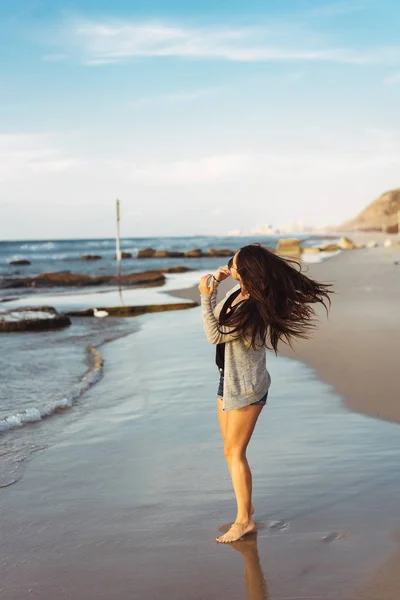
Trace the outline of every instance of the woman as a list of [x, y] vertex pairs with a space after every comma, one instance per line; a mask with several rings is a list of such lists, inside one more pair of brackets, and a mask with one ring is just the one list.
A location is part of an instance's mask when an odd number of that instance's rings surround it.
[[[277, 353], [279, 340], [290, 344], [294, 338], [309, 338], [309, 333], [315, 326], [315, 312], [311, 304], [321, 303], [328, 313], [330, 285], [315, 282], [295, 268], [300, 266], [296, 261], [281, 258], [257, 242], [243, 247], [231, 258], [227, 266], [220, 267], [214, 275], [209, 274], [202, 277], [198, 286], [201, 296], [202, 318], [207, 340], [216, 346], [216, 361], [220, 374], [219, 388], [217, 393], [219, 422], [224, 444], [224, 452], [232, 480], [237, 504], [237, 516], [229, 531], [215, 540], [222, 543], [233, 542], [256, 529], [252, 516], [254, 509], [251, 501], [252, 491], [252, 476], [246, 457], [246, 450], [259, 415], [266, 402], [271, 381], [266, 365], [266, 348], [273, 349]], [[218, 284], [230, 275], [239, 282], [217, 306], [216, 301]]]

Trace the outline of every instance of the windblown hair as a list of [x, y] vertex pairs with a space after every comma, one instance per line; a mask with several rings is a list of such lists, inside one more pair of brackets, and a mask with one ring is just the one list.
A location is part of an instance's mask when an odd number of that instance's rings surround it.
[[221, 311], [218, 325], [225, 325], [223, 333], [227, 331], [229, 321], [229, 333], [246, 336], [251, 335], [251, 347], [264, 346], [277, 352], [280, 339], [291, 346], [294, 338], [307, 339], [316, 327], [316, 314], [312, 304], [323, 304], [327, 314], [331, 304], [330, 296], [332, 284], [318, 283], [301, 272], [301, 265], [297, 260], [283, 258], [275, 254], [259, 243], [254, 243], [243, 247], [237, 253], [236, 266], [241, 278], [243, 287], [250, 297], [238, 303], [232, 312]]

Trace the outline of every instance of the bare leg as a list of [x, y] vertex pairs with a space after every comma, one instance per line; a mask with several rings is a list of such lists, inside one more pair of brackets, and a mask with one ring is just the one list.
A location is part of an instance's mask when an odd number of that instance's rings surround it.
[[[225, 413], [222, 409], [222, 398], [218, 396], [218, 416], [220, 427], [222, 438], [225, 446], [225, 440], [227, 423], [228, 413], [226, 410]], [[229, 471], [232, 477], [231, 469], [231, 465], [230, 456], [226, 457]], [[253, 505], [251, 502], [251, 514], [254, 514], [255, 510]]]
[[251, 472], [246, 457], [246, 449], [249, 442], [259, 415], [263, 407], [258, 405], [253, 406], [248, 406], [238, 409], [230, 411], [226, 411], [226, 419], [224, 431], [225, 435], [224, 440], [224, 453], [228, 463], [232, 479], [233, 486], [237, 503], [237, 516], [235, 522], [227, 533], [217, 539], [218, 542], [227, 543], [232, 542], [237, 540], [247, 533], [255, 530], [255, 525], [251, 515], [251, 504], [252, 482]]

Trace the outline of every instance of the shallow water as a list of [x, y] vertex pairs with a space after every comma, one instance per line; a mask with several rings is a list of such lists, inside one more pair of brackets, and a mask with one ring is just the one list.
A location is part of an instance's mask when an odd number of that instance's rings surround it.
[[[223, 454], [216, 413], [217, 370], [214, 364], [214, 347], [207, 343], [201, 327], [200, 308], [187, 311], [139, 316], [140, 331], [104, 346], [105, 377], [85, 395], [85, 401], [70, 418], [52, 447], [34, 458], [21, 483], [0, 493], [1, 508], [10, 516], [2, 536], [8, 548], [11, 565], [18, 558], [19, 567], [9, 567], [1, 583], [9, 600], [17, 599], [33, 581], [32, 598], [44, 599], [54, 594], [54, 580], [67, 597], [89, 600], [100, 597], [197, 599], [201, 598], [244, 599], [348, 599], [394, 548], [393, 532], [400, 522], [399, 496], [400, 432], [398, 426], [349, 413], [330, 387], [317, 380], [313, 371], [300, 363], [267, 354], [272, 383], [267, 406], [262, 411], [247, 453], [252, 470], [258, 534], [229, 547], [216, 544], [213, 539], [235, 515], [234, 497]], [[22, 540], [12, 529], [16, 519], [30, 522], [30, 535]], [[32, 505], [26, 495], [30, 489], [42, 499], [40, 508]]]
[[2, 381], [0, 388], [0, 487], [9, 486], [21, 477], [28, 458], [36, 451], [47, 446], [58, 428], [62, 428], [62, 423], [59, 419], [51, 428], [48, 417], [59, 417], [78, 403], [86, 391], [99, 380], [102, 374], [102, 369], [96, 358], [94, 348], [135, 330], [137, 326], [134, 322], [114, 318], [106, 319], [74, 319], [70, 327], [56, 331], [13, 333], [1, 333], [0, 369]]
[[[139, 326], [135, 319], [122, 319], [107, 317], [106, 319], [74, 318], [70, 327], [57, 331], [13, 333], [1, 334], [0, 370], [2, 381], [0, 388], [0, 488], [16, 482], [22, 475], [29, 457], [39, 449], [47, 447], [53, 437], [66, 423], [60, 419], [50, 425], [47, 416], [61, 416], [69, 408], [75, 409], [84, 392], [101, 377], [101, 370], [90, 364], [90, 347], [99, 347], [106, 342], [137, 330]], [[30, 306], [52, 305], [59, 311], [64, 311], [104, 305], [125, 305], [131, 303], [136, 305], [170, 303], [178, 301], [168, 294], [169, 290], [192, 285], [199, 280], [201, 273], [188, 272], [181, 274], [169, 274], [165, 285], [159, 288], [132, 289], [70, 294], [50, 293], [31, 296], [28, 302], [26, 296], [6, 304], [8, 309]]]

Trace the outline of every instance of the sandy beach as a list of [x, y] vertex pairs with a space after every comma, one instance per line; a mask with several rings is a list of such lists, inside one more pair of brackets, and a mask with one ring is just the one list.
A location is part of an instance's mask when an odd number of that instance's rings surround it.
[[[235, 512], [234, 498], [224, 458], [216, 412], [217, 372], [214, 363], [214, 349], [204, 338], [199, 307], [188, 311], [144, 315], [135, 319], [139, 330], [103, 346], [104, 370], [103, 379], [86, 393], [81, 403], [63, 417], [63, 429], [46, 449], [36, 452], [20, 482], [0, 491], [1, 531], [0, 597], [10, 600], [25, 598], [49, 600], [55, 596], [74, 600], [99, 598], [140, 599], [172, 598], [179, 600], [211, 598], [265, 600], [332, 600], [395, 600], [398, 589], [398, 535], [400, 527], [399, 430], [396, 421], [400, 415], [396, 403], [395, 367], [398, 348], [398, 316], [394, 309], [398, 296], [400, 267], [393, 265], [383, 248], [343, 253], [309, 269], [318, 278], [335, 283], [337, 294], [329, 322], [323, 323], [313, 341], [299, 344], [294, 357], [267, 355], [273, 382], [268, 404], [261, 415], [247, 453], [253, 471], [257, 534], [226, 548], [215, 543], [215, 536], [226, 529]], [[196, 299], [197, 286], [189, 290], [167, 293]], [[380, 396], [359, 397], [371, 386], [380, 387]], [[228, 281], [221, 285], [221, 294], [231, 285]], [[365, 348], [366, 340], [375, 340], [372, 348]]]

